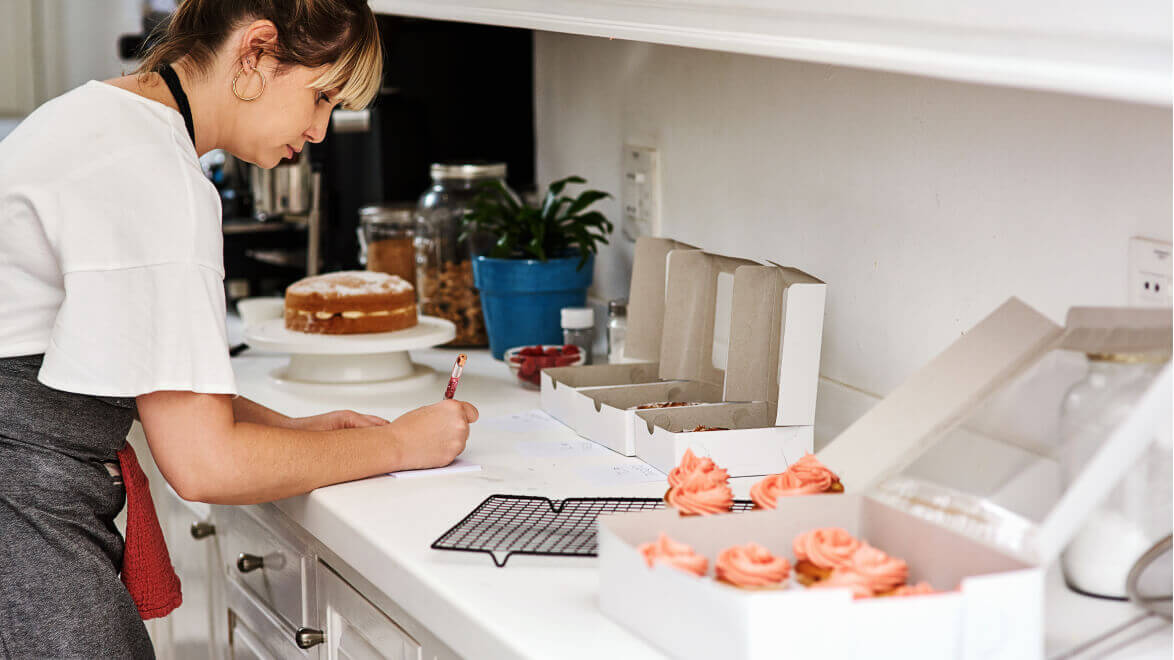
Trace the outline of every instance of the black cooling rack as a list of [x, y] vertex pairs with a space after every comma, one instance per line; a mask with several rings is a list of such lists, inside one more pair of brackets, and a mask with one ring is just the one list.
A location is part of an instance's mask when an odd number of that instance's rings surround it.
[[[662, 498], [571, 498], [556, 500], [544, 497], [498, 494], [489, 496], [467, 516], [442, 535], [431, 545], [432, 549], [487, 553], [497, 566], [502, 568], [513, 554], [549, 556], [597, 557], [596, 520], [600, 514], [659, 509], [666, 507]], [[746, 500], [735, 500], [733, 511], [744, 511], [753, 508], [753, 502]]]

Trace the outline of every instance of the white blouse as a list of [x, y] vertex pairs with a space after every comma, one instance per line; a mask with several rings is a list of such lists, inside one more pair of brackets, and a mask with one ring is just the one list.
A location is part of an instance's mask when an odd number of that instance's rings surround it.
[[92, 81], [41, 106], [0, 143], [0, 357], [46, 354], [38, 378], [44, 385], [64, 391], [103, 396], [135, 396], [161, 389], [236, 394], [236, 389], [227, 351], [221, 221], [219, 195], [204, 175], [180, 114], [167, 106], [101, 82]]

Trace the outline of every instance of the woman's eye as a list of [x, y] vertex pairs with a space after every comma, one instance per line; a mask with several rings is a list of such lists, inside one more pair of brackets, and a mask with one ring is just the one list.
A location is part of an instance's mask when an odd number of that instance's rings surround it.
[[317, 99], [318, 102], [322, 102], [324, 101], [329, 102], [329, 97], [324, 93], [319, 91]]

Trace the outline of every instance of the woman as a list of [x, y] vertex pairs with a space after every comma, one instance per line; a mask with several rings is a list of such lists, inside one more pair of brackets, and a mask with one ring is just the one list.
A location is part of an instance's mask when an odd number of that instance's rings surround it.
[[381, 77], [380, 45], [374, 18], [365, 0], [184, 0], [136, 74], [103, 82], [92, 81], [41, 106], [0, 145], [0, 657], [148, 657], [153, 655], [144, 624], [119, 576], [124, 543], [112, 522], [124, 503], [124, 490], [111, 470], [137, 410], [154, 458], [166, 480], [184, 499], [227, 504], [264, 502], [379, 473], [447, 464], [463, 450], [476, 408], [452, 400], [415, 410], [391, 422], [346, 410], [295, 420], [236, 395], [225, 332], [219, 196], [202, 174], [197, 156], [218, 147], [261, 167], [272, 167], [310, 142], [321, 142], [333, 107], [364, 107], [376, 93]]

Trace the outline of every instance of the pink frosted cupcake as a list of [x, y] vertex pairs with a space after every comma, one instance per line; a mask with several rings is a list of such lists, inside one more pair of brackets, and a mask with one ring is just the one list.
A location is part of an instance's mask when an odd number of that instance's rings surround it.
[[752, 486], [750, 495], [757, 509], [775, 509], [779, 497], [843, 492], [843, 487], [838, 477], [821, 463], [812, 454], [807, 454], [790, 466], [782, 473], [767, 476]]
[[713, 472], [696, 472], [676, 486], [671, 487], [664, 497], [669, 506], [676, 508], [682, 516], [695, 515], [708, 515], [729, 512], [733, 504], [733, 493], [724, 476], [720, 477]]
[[698, 457], [690, 449], [686, 449], [679, 465], [670, 471], [667, 478], [670, 489], [678, 485], [688, 477], [696, 473], [710, 474], [722, 481], [728, 480], [728, 472], [724, 469], [717, 467], [713, 460], [707, 457]]
[[753, 590], [769, 590], [783, 588], [791, 570], [790, 564], [785, 558], [772, 555], [766, 548], [755, 543], [749, 543], [742, 546], [733, 546], [722, 551], [717, 557], [715, 564], [715, 573], [717, 580], [738, 588]]
[[908, 567], [905, 561], [890, 556], [878, 549], [863, 543], [852, 556], [851, 560], [846, 565], [836, 567], [828, 578], [813, 586], [820, 587], [851, 587], [856, 598], [868, 597], [893, 591], [904, 584], [908, 576]]
[[842, 528], [820, 528], [798, 535], [793, 542], [793, 549], [796, 559], [795, 571], [797, 581], [806, 586], [822, 581], [831, 576], [834, 569], [848, 566], [862, 543]]
[[636, 548], [644, 557], [650, 569], [655, 563], [663, 563], [684, 572], [699, 576], [704, 576], [708, 568], [708, 561], [705, 557], [695, 553], [693, 549], [686, 544], [674, 541], [662, 532], [655, 542], [642, 544]]

